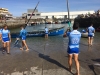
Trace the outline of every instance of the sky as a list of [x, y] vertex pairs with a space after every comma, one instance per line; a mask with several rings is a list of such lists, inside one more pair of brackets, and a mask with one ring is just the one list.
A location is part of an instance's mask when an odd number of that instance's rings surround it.
[[[26, 13], [27, 11], [27, 9], [34, 9], [36, 5], [38, 2], [39, 1], [41, 1], [40, 2], [37, 8], [39, 12], [66, 12], [67, 10], [67, 4], [66, 0], [4, 0], [0, 0], [0, 8], [6, 8], [10, 11], [9, 12], [13, 14], [13, 16], [20, 16], [23, 14], [21, 13]], [[96, 12], [96, 10], [100, 9], [100, 0], [69, 0], [69, 10], [72, 11], [80, 11], [91, 10], [95, 10]]]

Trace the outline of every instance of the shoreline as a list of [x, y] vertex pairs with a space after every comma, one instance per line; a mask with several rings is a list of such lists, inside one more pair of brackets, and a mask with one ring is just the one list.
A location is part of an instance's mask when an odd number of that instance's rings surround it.
[[23, 20], [19, 20], [21, 19], [17, 20], [7, 20], [6, 23], [3, 19], [3, 21], [0, 21], [0, 28], [1, 28], [5, 25], [3, 24], [7, 24], [7, 25], [9, 29], [13, 29], [14, 27], [14, 29], [20, 27], [21, 25], [25, 25], [25, 21]]

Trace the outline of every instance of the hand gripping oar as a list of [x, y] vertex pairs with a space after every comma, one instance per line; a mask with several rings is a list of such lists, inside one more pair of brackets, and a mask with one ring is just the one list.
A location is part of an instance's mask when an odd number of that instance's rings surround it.
[[[33, 14], [37, 8], [37, 7], [39, 3], [39, 1], [36, 6], [31, 15], [26, 24], [24, 28], [25, 29], [31, 18]], [[14, 43], [14, 46], [18, 44], [20, 39], [18, 37]]]
[[66, 37], [67, 36], [67, 32], [70, 31], [71, 31], [71, 25], [70, 27], [71, 24], [69, 20], [68, 22], [68, 28], [67, 29], [64, 33], [63, 37]]

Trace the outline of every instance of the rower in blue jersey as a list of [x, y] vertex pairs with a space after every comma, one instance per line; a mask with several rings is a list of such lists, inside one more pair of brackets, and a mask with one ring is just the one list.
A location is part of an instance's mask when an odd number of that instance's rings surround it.
[[47, 27], [45, 27], [45, 38], [48, 38], [48, 33], [49, 31]]
[[82, 34], [78, 31], [77, 30], [79, 26], [79, 24], [78, 23], [74, 23], [73, 28], [73, 32], [72, 30], [69, 34], [68, 32], [67, 35], [69, 39], [68, 48], [67, 53], [68, 51], [68, 59], [69, 69], [71, 72], [72, 62], [72, 57], [74, 56], [75, 63], [76, 65], [76, 71], [77, 69], [76, 75], [80, 75], [79, 72], [79, 63], [78, 58], [79, 50], [79, 46], [81, 35]]
[[83, 28], [82, 33], [86, 33], [86, 29], [85, 31]]
[[26, 38], [27, 32], [22, 25], [21, 28], [20, 35], [19, 35], [22, 40], [22, 47], [19, 49], [23, 50], [24, 46], [26, 47], [26, 51], [30, 50], [29, 49], [26, 43]]
[[92, 45], [94, 33], [95, 33], [95, 27], [94, 29], [93, 24], [91, 24], [89, 28], [88, 26], [88, 45]]
[[23, 27], [20, 32], [20, 36], [22, 40], [26, 40], [26, 37], [27, 33], [25, 29]]
[[0, 35], [2, 38], [3, 48], [3, 52], [4, 54], [6, 47], [7, 49], [7, 54], [10, 54], [10, 47], [11, 37], [10, 32], [7, 28], [7, 24], [6, 26], [5, 24], [3, 29], [1, 29]]

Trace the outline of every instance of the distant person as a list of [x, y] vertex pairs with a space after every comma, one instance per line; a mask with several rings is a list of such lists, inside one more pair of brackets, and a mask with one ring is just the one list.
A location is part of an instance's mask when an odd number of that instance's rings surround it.
[[[23, 50], [25, 45], [26, 48], [26, 51], [30, 50], [29, 49], [26, 43], [26, 37], [27, 33], [23, 26], [21, 26], [20, 37], [22, 41], [22, 48], [21, 46], [20, 50]], [[17, 37], [17, 39], [18, 39], [18, 38]]]
[[86, 32], [88, 32], [88, 27], [86, 27]]
[[71, 71], [72, 63], [72, 58], [74, 55], [74, 58], [76, 66], [76, 74], [74, 75], [80, 75], [79, 66], [78, 56], [79, 54], [79, 44], [81, 36], [81, 33], [78, 31], [76, 30], [79, 28], [79, 24], [78, 23], [74, 23], [73, 27], [73, 31], [69, 33], [67, 33], [68, 38], [69, 37], [68, 50], [67, 49], [68, 55], [68, 61], [69, 67], [69, 71]]
[[48, 38], [48, 33], [49, 31], [47, 27], [45, 27], [45, 38]]
[[82, 33], [86, 33], [86, 30], [84, 29], [83, 28]]
[[94, 29], [93, 24], [91, 24], [89, 28], [88, 26], [88, 45], [90, 46], [91, 45], [92, 47], [93, 38], [95, 31], [95, 27]]
[[3, 50], [3, 54], [5, 51], [7, 47], [7, 54], [10, 54], [10, 49], [11, 37], [10, 32], [7, 28], [7, 25], [4, 25], [3, 29], [1, 31], [0, 35], [2, 38]]

